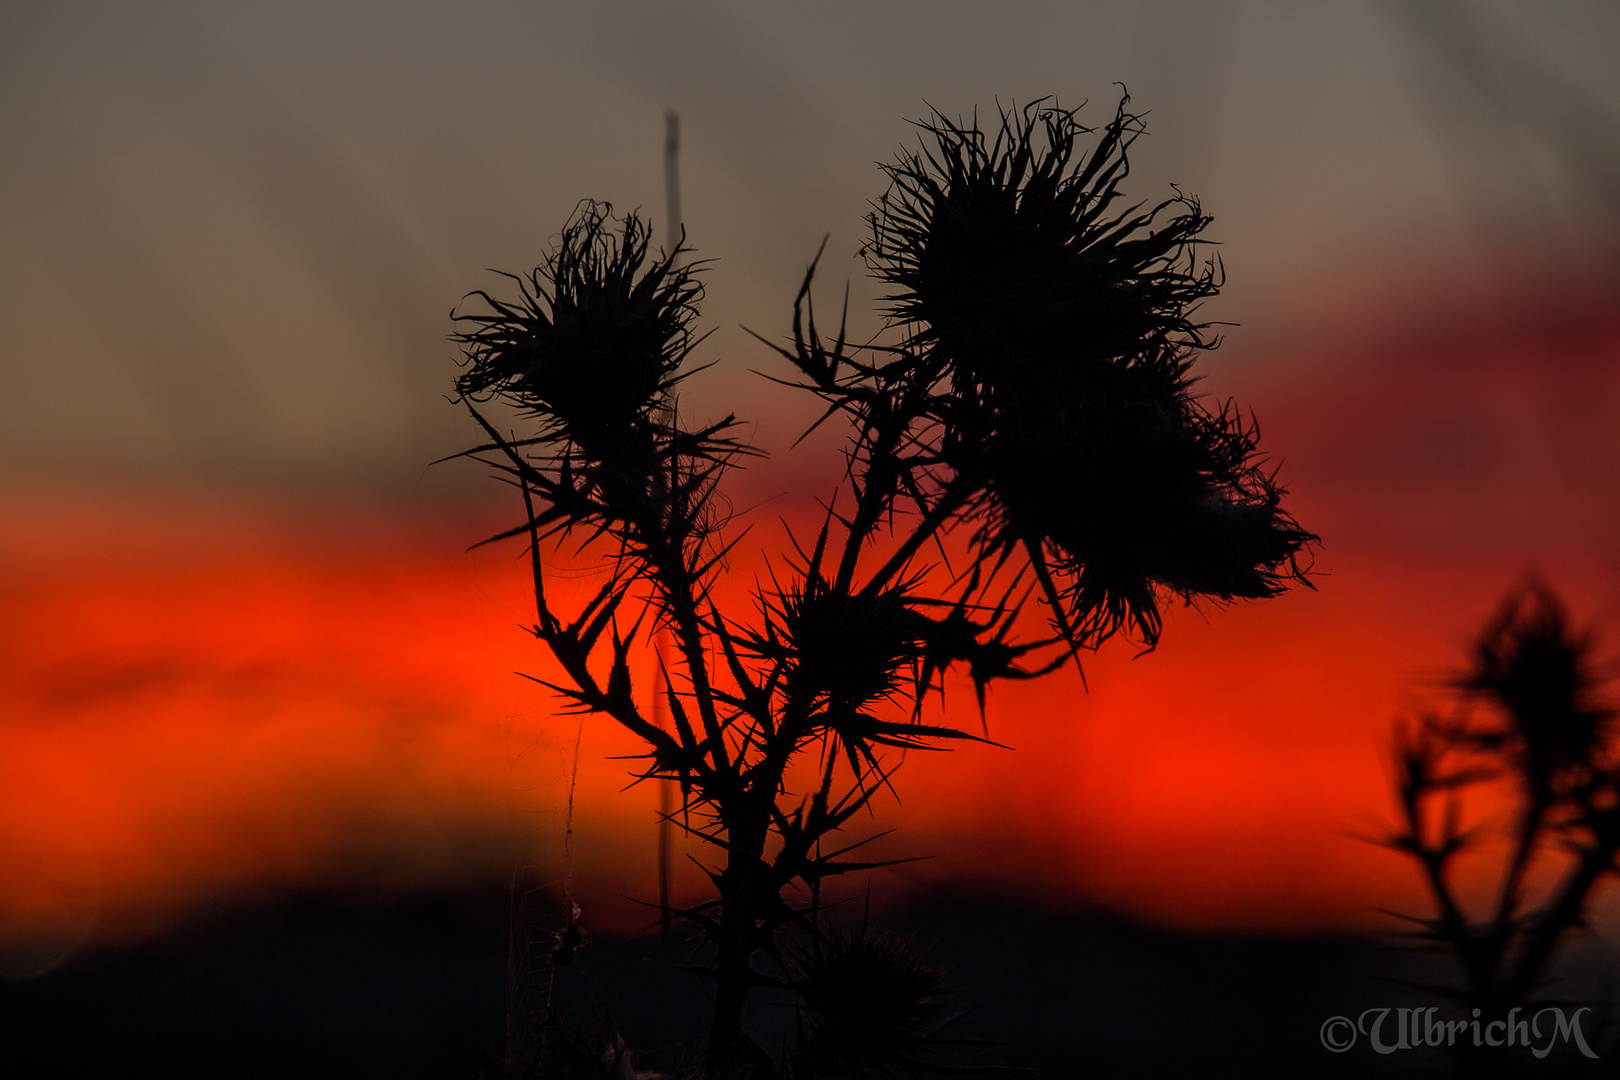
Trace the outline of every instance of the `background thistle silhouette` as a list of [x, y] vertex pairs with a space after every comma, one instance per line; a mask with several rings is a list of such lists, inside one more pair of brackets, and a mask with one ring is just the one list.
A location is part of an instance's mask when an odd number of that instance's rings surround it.
[[[1620, 847], [1620, 750], [1614, 726], [1615, 711], [1602, 701], [1592, 632], [1573, 629], [1561, 601], [1545, 584], [1533, 580], [1508, 594], [1476, 640], [1470, 667], [1452, 682], [1457, 698], [1451, 710], [1394, 726], [1394, 753], [1401, 826], [1385, 843], [1418, 861], [1436, 913], [1426, 917], [1404, 916], [1418, 925], [1417, 939], [1453, 951], [1461, 968], [1462, 988], [1434, 988], [1493, 1017], [1543, 989], [1556, 945], [1585, 921], [1596, 885], [1615, 870]], [[1490, 785], [1505, 785], [1511, 808], [1494, 896], [1482, 915], [1470, 914], [1454, 882], [1456, 861], [1490, 835], [1489, 822], [1463, 825], [1462, 793]], [[1476, 1054], [1462, 1061], [1466, 1075], [1490, 1075], [1503, 1064], [1499, 1059]]]
[[[719, 484], [748, 449], [730, 435], [735, 419], [690, 426], [670, 392], [681, 377], [701, 289], [679, 246], [652, 256], [641, 219], [584, 202], [513, 303], [475, 292], [480, 309], [454, 315], [467, 360], [457, 388], [490, 439], [467, 453], [491, 464], [521, 491], [526, 519], [498, 537], [527, 536], [538, 617], [534, 629], [567, 678], [548, 685], [579, 711], [608, 714], [648, 744], [641, 776], [679, 783], [682, 827], [715, 847], [722, 861], [709, 871], [717, 896], [679, 912], [703, 933], [715, 995], [705, 1066], [712, 1075], [750, 1074], [770, 1059], [742, 1031], [743, 1005], [751, 989], [783, 982], [753, 963], [760, 953], [785, 970], [779, 935], [794, 929], [819, 948], [829, 940], [816, 915], [826, 879], [871, 867], [828, 840], [892, 781], [891, 751], [979, 737], [923, 718], [928, 691], [959, 667], [973, 680], [981, 709], [991, 681], [1039, 677], [1128, 624], [1149, 645], [1158, 639], [1160, 592], [1223, 600], [1271, 595], [1302, 574], [1295, 559], [1312, 538], [1280, 509], [1281, 490], [1256, 464], [1257, 436], [1230, 405], [1209, 410], [1190, 393], [1192, 357], [1213, 345], [1192, 314], [1219, 286], [1216, 268], [1196, 263], [1193, 241], [1210, 220], [1181, 196], [1146, 211], [1116, 208], [1129, 145], [1142, 129], [1124, 105], [1099, 133], [1044, 102], [1002, 113], [992, 133], [938, 116], [921, 125], [926, 145], [887, 168], [892, 187], [874, 208], [867, 262], [897, 290], [888, 300], [892, 344], [859, 346], [818, 332], [811, 302], [812, 263], [796, 301], [791, 343], [773, 346], [797, 371], [792, 384], [818, 396], [850, 429], [845, 476], [813, 541], [798, 542], [754, 593], [752, 618], [718, 610], [711, 587], [728, 547]], [[574, 529], [599, 542], [607, 582], [571, 617], [548, 602], [541, 548]], [[630, 657], [658, 627], [670, 631], [677, 655], [664, 690], [668, 730], [646, 719], [632, 684]], [[871, 1069], [924, 1067], [889, 1050], [916, 1035], [921, 1006], [894, 1010], [895, 1031], [840, 1042], [827, 1067], [848, 1070], [854, 1046], [886, 1047]], [[475, 406], [492, 395], [517, 407], [533, 424], [524, 435], [503, 435]], [[970, 558], [952, 573], [919, 555], [961, 526]], [[1021, 613], [1038, 592], [1049, 615], [1034, 637]], [[831, 1020], [806, 1037], [829, 1046]], [[1076, 157], [1077, 140], [1095, 134], [1095, 148]], [[818, 1016], [837, 1009], [805, 999]]]

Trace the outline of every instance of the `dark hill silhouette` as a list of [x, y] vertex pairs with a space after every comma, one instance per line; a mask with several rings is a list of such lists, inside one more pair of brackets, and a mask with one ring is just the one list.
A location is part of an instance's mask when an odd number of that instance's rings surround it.
[[[216, 910], [181, 932], [133, 947], [88, 949], [38, 981], [0, 985], [0, 1075], [19, 1078], [137, 1076], [218, 1080], [477, 1077], [481, 1067], [493, 1074], [502, 1038], [508, 907], [504, 889], [375, 903], [316, 893]], [[1216, 935], [1152, 928], [1099, 910], [1045, 911], [994, 894], [939, 891], [891, 914], [882, 923], [911, 940], [943, 969], [965, 1014], [951, 1033], [996, 1043], [979, 1054], [1050, 1077], [1261, 1077], [1444, 1076], [1422, 1053], [1332, 1055], [1317, 1040], [1323, 1019], [1380, 1004], [1430, 1004], [1427, 998], [1381, 978], [1427, 974], [1422, 961], [1354, 936]], [[572, 1014], [589, 1020], [605, 1001], [633, 1047], [658, 1044], [657, 933], [635, 940], [601, 936], [565, 975]], [[698, 1037], [707, 1014], [700, 993], [679, 982], [677, 1030]], [[751, 1017], [763, 1040], [774, 1025], [766, 1009]]]

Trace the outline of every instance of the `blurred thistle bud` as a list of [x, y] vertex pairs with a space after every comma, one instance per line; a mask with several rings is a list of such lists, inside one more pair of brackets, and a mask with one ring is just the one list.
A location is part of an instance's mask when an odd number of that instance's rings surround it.
[[1480, 742], [1509, 747], [1534, 795], [1562, 797], [1574, 785], [1610, 763], [1604, 760], [1611, 750], [1614, 711], [1598, 700], [1599, 678], [1592, 660], [1593, 634], [1572, 630], [1560, 599], [1542, 582], [1534, 580], [1508, 595], [1475, 644], [1473, 667], [1457, 684], [1464, 691], [1484, 697], [1500, 708], [1508, 723], [1504, 731], [1482, 733]]
[[904, 941], [871, 932], [863, 925], [853, 930], [830, 930], [809, 950], [794, 958], [792, 987], [800, 998], [800, 1057], [795, 1075], [862, 1077], [912, 1076], [957, 1071], [939, 1061], [941, 1051], [950, 1045], [940, 1034], [951, 1018], [947, 1010], [948, 991], [942, 975]]
[[[1053, 607], [1054, 620], [1071, 644], [1095, 644], [1127, 625], [1150, 645], [1158, 639], [1160, 591], [1225, 600], [1276, 595], [1289, 579], [1306, 580], [1295, 558], [1315, 539], [1281, 509], [1282, 490], [1260, 466], [1256, 429], [1228, 404], [1211, 411], [1193, 395], [1188, 371], [1196, 351], [1215, 347], [1192, 313], [1221, 284], [1217, 265], [1196, 260], [1196, 240], [1209, 221], [1195, 200], [1180, 195], [1151, 208], [1117, 206], [1130, 144], [1144, 129], [1124, 108], [1099, 133], [1079, 124], [1075, 112], [1043, 104], [1002, 112], [995, 134], [939, 115], [919, 125], [934, 144], [885, 167], [892, 185], [873, 211], [866, 260], [880, 279], [898, 287], [889, 297], [889, 317], [908, 334], [900, 352], [919, 377], [934, 380], [942, 460], [981, 492], [965, 514], [979, 519], [979, 553], [999, 558], [1023, 548]], [[1077, 154], [1077, 139], [1097, 134], [1091, 151]]]

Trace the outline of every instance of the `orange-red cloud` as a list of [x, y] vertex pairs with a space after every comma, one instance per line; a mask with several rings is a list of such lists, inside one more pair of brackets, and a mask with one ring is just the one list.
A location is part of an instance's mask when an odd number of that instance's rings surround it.
[[[559, 717], [550, 693], [512, 673], [546, 668], [521, 626], [530, 610], [516, 549], [460, 550], [490, 526], [425, 509], [332, 510], [184, 499], [102, 501], [85, 492], [18, 498], [0, 536], [0, 936], [47, 925], [72, 934], [143, 932], [220, 893], [333, 881], [395, 889], [508, 872], [522, 861], [562, 874], [563, 814], [576, 735], [581, 746], [570, 857], [575, 888], [602, 921], [627, 927], [646, 916], [620, 897], [651, 895], [655, 792], [648, 784], [624, 790], [637, 741], [600, 718]], [[1366, 924], [1376, 907], [1420, 904], [1409, 866], [1350, 834], [1378, 832], [1390, 806], [1383, 755], [1391, 716], [1451, 665], [1502, 589], [1533, 564], [1562, 588], [1581, 617], [1614, 611], [1616, 522], [1609, 466], [1620, 460], [1613, 424], [1620, 355], [1596, 328], [1555, 342], [1582, 362], [1554, 365], [1546, 335], [1502, 333], [1331, 358], [1296, 372], [1275, 368], [1254, 390], [1269, 446], [1282, 452], [1301, 521], [1324, 535], [1316, 590], [1234, 608], [1173, 611], [1159, 652], [1137, 658], [1120, 642], [1087, 660], [1085, 689], [1072, 671], [992, 691], [989, 733], [1009, 747], [912, 754], [895, 780], [904, 802], [879, 804], [871, 828], [899, 826], [884, 852], [934, 854], [899, 877], [983, 877], [1056, 901], [1102, 901], [1157, 920], [1204, 927], [1293, 928]], [[760, 564], [739, 553], [726, 583], [734, 604]], [[956, 693], [950, 718], [976, 727], [970, 692]], [[574, 572], [554, 590], [565, 607], [590, 581]], [[702, 887], [689, 866], [682, 888]]]

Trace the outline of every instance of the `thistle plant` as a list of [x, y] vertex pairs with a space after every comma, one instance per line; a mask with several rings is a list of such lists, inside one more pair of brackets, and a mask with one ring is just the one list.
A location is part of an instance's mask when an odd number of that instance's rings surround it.
[[[1435, 988], [1487, 1015], [1501, 1015], [1543, 988], [1556, 947], [1584, 924], [1597, 886], [1620, 867], [1620, 732], [1615, 731], [1615, 710], [1603, 702], [1592, 633], [1573, 629], [1560, 599], [1544, 584], [1532, 581], [1508, 595], [1476, 641], [1470, 667], [1452, 682], [1452, 707], [1394, 726], [1394, 754], [1401, 825], [1386, 843], [1417, 861], [1435, 911], [1426, 917], [1409, 917], [1421, 942], [1453, 952], [1461, 968], [1462, 988]], [[1494, 837], [1504, 842], [1487, 903], [1471, 914], [1455, 883], [1457, 860]], [[1497, 831], [1489, 820], [1464, 825], [1464, 794], [1491, 791], [1506, 796], [1510, 807], [1505, 827]], [[1493, 1064], [1482, 1060], [1469, 1067], [1488, 1070]]]
[[[562, 671], [549, 685], [574, 710], [611, 717], [647, 744], [638, 776], [679, 785], [678, 824], [714, 849], [713, 896], [676, 913], [700, 930], [714, 1004], [704, 1063], [709, 1076], [743, 1075], [769, 1060], [742, 1029], [747, 996], [759, 986], [799, 986], [819, 1020], [793, 1070], [850, 1069], [859, 1046], [880, 1047], [886, 1065], [921, 1066], [906, 1044], [932, 1017], [927, 979], [866, 944], [836, 948], [816, 917], [824, 881], [871, 867], [835, 836], [891, 785], [900, 751], [983, 739], [932, 715], [953, 669], [973, 682], [981, 713], [992, 682], [1044, 676], [1121, 630], [1154, 645], [1164, 597], [1231, 599], [1271, 596], [1305, 577], [1297, 559], [1314, 539], [1280, 508], [1283, 493], [1259, 461], [1256, 430], [1229, 404], [1211, 406], [1191, 392], [1193, 359], [1216, 343], [1195, 313], [1221, 284], [1217, 264], [1201, 260], [1200, 235], [1210, 219], [1180, 194], [1149, 209], [1124, 203], [1127, 151], [1143, 129], [1124, 103], [1100, 130], [1047, 102], [1001, 112], [989, 129], [936, 114], [919, 125], [923, 144], [886, 167], [890, 187], [872, 210], [865, 260], [889, 293], [887, 337], [861, 346], [817, 330], [811, 293], [813, 261], [794, 304], [791, 338], [772, 347], [788, 364], [782, 380], [814, 396], [848, 431], [844, 477], [814, 535], [792, 536], [744, 610], [721, 610], [714, 581], [737, 539], [720, 493], [726, 474], [750, 454], [734, 417], [690, 424], [678, 394], [693, 347], [703, 268], [680, 243], [654, 253], [644, 221], [584, 202], [511, 301], [479, 291], [454, 320], [466, 359], [456, 387], [488, 439], [470, 452], [516, 486], [526, 515], [500, 537], [527, 541], [537, 614], [533, 631]], [[848, 1037], [823, 960], [858, 955], [924, 987], [890, 1033]], [[578, 611], [564, 611], [548, 596], [544, 552], [573, 541], [600, 554], [606, 581]], [[661, 683], [669, 725], [653, 723], [632, 681], [632, 660], [659, 631], [673, 643]], [[504, 434], [477, 406], [494, 397], [517, 409], [525, 430]], [[810, 942], [810, 969], [783, 954], [791, 935]], [[947, 542], [967, 556], [946, 564]]]

